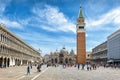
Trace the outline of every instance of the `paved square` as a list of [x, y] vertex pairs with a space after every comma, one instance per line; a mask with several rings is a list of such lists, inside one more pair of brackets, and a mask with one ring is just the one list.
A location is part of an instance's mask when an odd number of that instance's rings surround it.
[[37, 70], [35, 66], [33, 66], [32, 70], [31, 68], [31, 73], [30, 75], [26, 75], [26, 66], [20, 66], [12, 67], [8, 68], [0, 69], [0, 80], [120, 80], [120, 69], [105, 68], [101, 67], [96, 70], [87, 71], [86, 69], [84, 70], [78, 70], [77, 67], [70, 67], [64, 68], [60, 65], [59, 67], [46, 67], [46, 65], [43, 65], [41, 69], [42, 70], [41, 72], [37, 72]]

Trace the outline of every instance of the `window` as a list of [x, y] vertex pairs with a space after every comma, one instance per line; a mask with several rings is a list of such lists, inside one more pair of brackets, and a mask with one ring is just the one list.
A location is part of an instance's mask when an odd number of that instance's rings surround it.
[[59, 57], [64, 57], [64, 55], [63, 54], [59, 54]]
[[84, 29], [84, 26], [79, 26], [79, 29]]
[[89, 55], [88, 56], [89, 58]]

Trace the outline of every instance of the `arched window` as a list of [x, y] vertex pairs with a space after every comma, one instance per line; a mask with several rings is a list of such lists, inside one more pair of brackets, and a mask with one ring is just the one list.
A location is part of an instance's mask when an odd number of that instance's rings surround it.
[[89, 53], [88, 56], [89, 58]]
[[64, 57], [64, 55], [63, 54], [59, 54], [59, 57]]
[[54, 60], [52, 58], [51, 60], [52, 64]]
[[55, 59], [55, 63], [58, 63], [58, 61], [56, 57]]
[[70, 58], [69, 61], [70, 62], [73, 60]]
[[68, 63], [68, 58], [66, 58], [65, 61], [65, 63]]

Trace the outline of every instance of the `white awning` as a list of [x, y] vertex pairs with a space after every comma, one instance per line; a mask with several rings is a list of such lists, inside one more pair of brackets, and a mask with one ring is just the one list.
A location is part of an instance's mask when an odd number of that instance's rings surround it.
[[110, 61], [106, 61], [109, 62], [115, 62], [112, 60], [108, 60]]

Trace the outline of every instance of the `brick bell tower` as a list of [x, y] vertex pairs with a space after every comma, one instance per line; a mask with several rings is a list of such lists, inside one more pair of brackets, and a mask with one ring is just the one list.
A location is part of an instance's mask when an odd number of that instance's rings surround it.
[[86, 40], [85, 33], [86, 35], [85, 26], [84, 18], [82, 12], [82, 8], [80, 5], [80, 9], [77, 21], [76, 29], [77, 35], [77, 55], [76, 59], [77, 57], [76, 61], [77, 59], [77, 63], [81, 64], [85, 64], [86, 62]]

